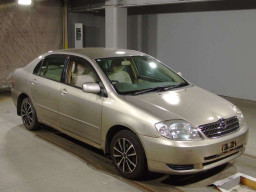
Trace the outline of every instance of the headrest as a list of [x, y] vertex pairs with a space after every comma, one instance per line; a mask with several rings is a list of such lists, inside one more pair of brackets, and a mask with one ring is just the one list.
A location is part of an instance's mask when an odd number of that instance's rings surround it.
[[131, 62], [129, 61], [122, 61], [121, 64], [122, 65], [124, 66], [131, 65]]
[[75, 70], [75, 62], [73, 62], [72, 65], [72, 74]]

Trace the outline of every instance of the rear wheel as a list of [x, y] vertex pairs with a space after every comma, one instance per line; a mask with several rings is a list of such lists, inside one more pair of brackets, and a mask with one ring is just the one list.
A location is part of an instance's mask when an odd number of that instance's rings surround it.
[[37, 130], [39, 129], [38, 124], [36, 112], [34, 107], [30, 99], [28, 98], [24, 98], [21, 105], [21, 117], [24, 125], [27, 129], [32, 131]]
[[147, 164], [144, 150], [141, 143], [140, 142], [135, 133], [132, 132], [127, 130], [125, 130], [118, 132], [113, 138], [111, 144], [111, 153], [112, 161], [115, 167], [121, 175], [127, 178], [132, 179], [136, 179], [140, 178], [144, 176], [147, 170]]

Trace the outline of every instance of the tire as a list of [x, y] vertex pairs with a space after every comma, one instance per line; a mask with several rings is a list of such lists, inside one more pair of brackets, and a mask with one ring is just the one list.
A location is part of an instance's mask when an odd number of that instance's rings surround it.
[[39, 129], [37, 117], [35, 109], [30, 99], [28, 98], [24, 98], [21, 105], [21, 116], [24, 126], [29, 130], [34, 131]]
[[126, 130], [119, 131], [112, 139], [110, 148], [112, 161], [115, 167], [120, 174], [121, 175], [126, 178], [131, 179], [138, 179], [143, 177], [147, 172], [147, 163], [145, 153], [142, 145], [136, 134], [130, 131]]

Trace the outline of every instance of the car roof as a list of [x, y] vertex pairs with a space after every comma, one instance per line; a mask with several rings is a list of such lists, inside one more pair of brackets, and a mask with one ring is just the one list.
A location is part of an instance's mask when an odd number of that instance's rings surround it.
[[102, 58], [116, 57], [131, 56], [140, 56], [145, 55], [147, 54], [138, 51], [125, 49], [104, 48], [99, 47], [95, 48], [91, 48], [73, 49], [69, 49], [53, 51], [50, 53], [68, 53], [72, 54], [72, 53], [84, 55], [93, 59]]

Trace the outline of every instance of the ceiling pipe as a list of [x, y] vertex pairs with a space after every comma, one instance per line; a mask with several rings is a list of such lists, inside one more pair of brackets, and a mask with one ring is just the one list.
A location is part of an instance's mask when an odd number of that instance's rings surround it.
[[117, 2], [120, 2], [114, 5], [107, 2], [111, 2], [111, 0], [107, 0], [103, 3], [91, 4], [77, 8], [73, 8], [72, 11], [77, 12], [84, 12], [84, 11], [88, 12], [104, 10], [107, 6], [114, 6], [122, 8], [136, 7], [141, 6], [164, 5], [162, 4], [173, 4], [190, 3], [216, 1], [223, 1], [221, 0], [121, 0]]
[[223, 1], [221, 0], [123, 0], [121, 6], [123, 7], [127, 7], [144, 6], [160, 5], [167, 4], [172, 4], [189, 3], [203, 2], [212, 1]]

